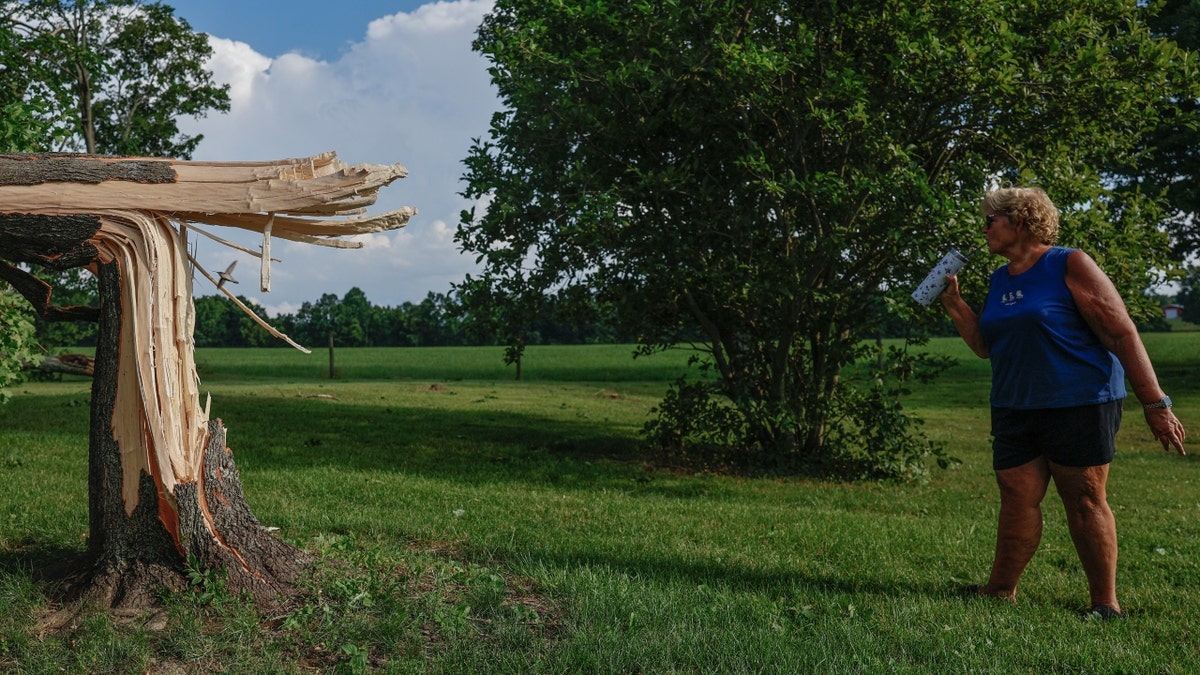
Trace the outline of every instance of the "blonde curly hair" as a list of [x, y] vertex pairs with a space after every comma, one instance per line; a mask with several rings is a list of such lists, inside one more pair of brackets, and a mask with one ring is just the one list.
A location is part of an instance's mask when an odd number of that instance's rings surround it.
[[1059, 226], [1059, 211], [1043, 189], [1034, 187], [1011, 187], [987, 192], [982, 202], [983, 213], [998, 212], [1005, 213], [1015, 225], [1023, 225], [1040, 242], [1051, 246], [1057, 242]]

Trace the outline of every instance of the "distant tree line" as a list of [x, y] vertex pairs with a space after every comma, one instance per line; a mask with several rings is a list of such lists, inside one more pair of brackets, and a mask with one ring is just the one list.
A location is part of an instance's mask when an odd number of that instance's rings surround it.
[[[505, 335], [497, 331], [493, 321], [465, 307], [454, 290], [449, 293], [429, 292], [422, 301], [391, 306], [373, 305], [362, 290], [354, 286], [342, 297], [327, 292], [314, 302], [304, 302], [296, 312], [270, 316], [263, 306], [239, 294], [238, 299], [259, 317], [304, 346], [323, 347], [331, 342], [338, 347], [365, 347], [475, 346], [506, 344]], [[197, 347], [287, 347], [285, 342], [277, 340], [225, 296], [213, 295], [194, 298], [195, 314], [194, 340]], [[555, 301], [549, 301], [526, 323], [527, 344], [587, 344], [632, 341], [632, 337], [619, 334], [598, 310], [589, 320], [580, 321], [577, 314], [568, 317], [557, 311]], [[44, 349], [78, 346], [95, 345], [95, 324], [80, 322], [38, 322], [37, 341]], [[95, 304], [94, 281], [81, 274], [68, 287], [76, 304]]]
[[[510, 346], [513, 324], [496, 321], [498, 307], [484, 308], [465, 304], [457, 286], [448, 293], [429, 292], [423, 300], [393, 306], [373, 305], [362, 290], [354, 286], [342, 297], [327, 292], [314, 302], [304, 302], [295, 313], [270, 316], [264, 307], [241, 295], [237, 298], [262, 319], [305, 346], [324, 347], [332, 340], [337, 347]], [[637, 338], [618, 329], [612, 313], [595, 300], [589, 311], [581, 314], [573, 303], [568, 314], [566, 304], [551, 298], [519, 322], [525, 345], [632, 343]], [[197, 347], [286, 347], [285, 343], [273, 337], [224, 296], [212, 295], [195, 298], [195, 342]], [[870, 338], [888, 339], [956, 335], [947, 319], [920, 328], [896, 313], [881, 299], [867, 308]], [[44, 349], [95, 345], [95, 324], [83, 322], [37, 322], [37, 341]], [[1160, 305], [1178, 302], [1185, 306], [1185, 319], [1200, 324], [1200, 267], [1184, 280], [1178, 296], [1155, 295], [1153, 299]], [[90, 274], [72, 276], [62, 288], [76, 304], [95, 304]], [[1161, 315], [1138, 326], [1143, 331], [1171, 330]]]
[[[489, 345], [502, 344], [499, 336], [459, 302], [455, 293], [429, 293], [420, 303], [404, 302], [397, 306], [373, 305], [361, 289], [353, 287], [341, 298], [328, 292], [314, 302], [306, 302], [294, 313], [268, 317], [264, 308], [243, 297], [238, 298], [261, 317], [302, 345], [321, 348], [331, 342], [339, 347], [411, 347]], [[272, 337], [224, 296], [196, 297], [195, 344], [199, 347], [260, 347], [287, 346], [282, 342]], [[539, 315], [531, 319], [527, 331], [529, 344], [572, 344], [609, 343], [630, 339], [617, 333], [611, 325], [601, 319], [584, 323], [558, 316], [550, 301]]]

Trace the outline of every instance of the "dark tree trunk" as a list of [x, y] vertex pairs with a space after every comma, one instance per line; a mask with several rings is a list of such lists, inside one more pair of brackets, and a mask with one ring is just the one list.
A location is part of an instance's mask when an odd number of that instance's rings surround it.
[[144, 473], [139, 483], [138, 504], [127, 517], [122, 493], [123, 475], [120, 448], [112, 432], [113, 417], [116, 410], [116, 387], [118, 364], [118, 337], [120, 329], [120, 279], [117, 264], [110, 263], [98, 266], [100, 313], [92, 388], [89, 451], [89, 536], [87, 553], [79, 560], [70, 580], [62, 589], [64, 600], [74, 600], [86, 598], [116, 609], [132, 609], [155, 606], [159, 589], [181, 590], [184, 586], [182, 560], [159, 516], [159, 498], [155, 481]]
[[329, 364], [328, 379], [334, 379], [336, 375], [335, 362], [334, 334], [332, 328], [328, 333]]

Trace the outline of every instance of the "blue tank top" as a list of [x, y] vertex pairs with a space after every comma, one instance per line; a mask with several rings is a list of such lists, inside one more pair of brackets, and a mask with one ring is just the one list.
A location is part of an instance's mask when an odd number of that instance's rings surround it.
[[1028, 271], [1011, 276], [1006, 265], [994, 271], [979, 323], [981, 332], [989, 347], [992, 372], [991, 404], [996, 407], [1024, 409], [1057, 408], [1105, 403], [1125, 397], [1124, 370], [1115, 355], [1105, 349], [1080, 314], [1065, 280], [1067, 258], [1075, 249], [1051, 247]]

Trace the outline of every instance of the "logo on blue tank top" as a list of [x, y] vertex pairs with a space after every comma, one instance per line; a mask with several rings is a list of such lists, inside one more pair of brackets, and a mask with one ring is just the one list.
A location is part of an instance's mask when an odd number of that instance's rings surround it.
[[1019, 289], [1013, 292], [1005, 293], [1001, 298], [1001, 303], [1004, 305], [1011, 305], [1024, 298], [1023, 292]]

